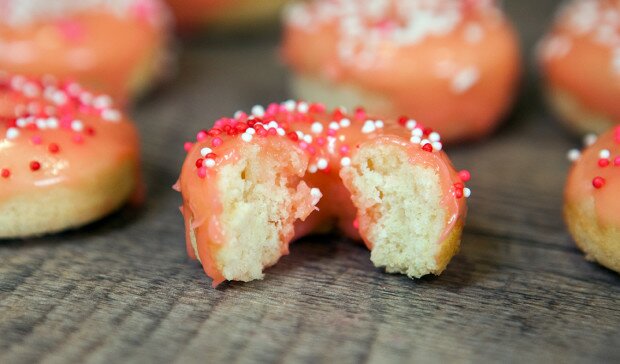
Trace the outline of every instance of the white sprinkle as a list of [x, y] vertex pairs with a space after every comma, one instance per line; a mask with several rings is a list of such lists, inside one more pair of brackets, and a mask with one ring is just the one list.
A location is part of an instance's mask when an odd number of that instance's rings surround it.
[[323, 130], [323, 125], [319, 122], [314, 122], [311, 126], [311, 131], [315, 134], [320, 134]]
[[65, 93], [61, 91], [56, 91], [52, 94], [51, 98], [53, 103], [54, 103], [57, 105], [62, 105], [66, 103], [68, 99]]
[[252, 135], [247, 133], [243, 133], [241, 136], [242, 140], [246, 142], [250, 142], [253, 138], [253, 136]]
[[272, 128], [278, 128], [279, 126], [279, 124], [275, 121], [270, 121], [267, 126], [267, 129]]
[[347, 118], [342, 118], [339, 123], [341, 127], [345, 128], [350, 126], [351, 125], [351, 121]]
[[9, 128], [8, 128], [6, 132], [6, 138], [10, 140], [18, 137], [20, 133], [18, 129], [13, 127]]
[[297, 106], [297, 108], [298, 112], [306, 114], [309, 110], [309, 106], [308, 103], [304, 102], [299, 102]]
[[281, 136], [284, 136], [286, 133], [284, 129], [279, 127], [276, 130], [277, 134]]
[[284, 102], [283, 105], [286, 109], [287, 111], [291, 112], [295, 110], [296, 108], [296, 102], [293, 100], [288, 100]]
[[337, 122], [333, 121], [329, 123], [328, 128], [330, 129], [337, 130], [341, 127], [340, 126]]
[[567, 157], [569, 161], [573, 162], [577, 161], [580, 157], [581, 156], [581, 152], [577, 149], [572, 149], [568, 151], [567, 156]]
[[315, 165], [310, 165], [308, 168], [308, 172], [312, 174], [316, 173], [318, 170], [317, 166]]
[[121, 118], [121, 114], [118, 110], [110, 109], [104, 109], [102, 113], [102, 118], [107, 121], [119, 121]]
[[474, 67], [468, 67], [458, 72], [452, 80], [452, 91], [458, 94], [461, 94], [467, 91], [476, 84], [480, 77], [479, 71]]
[[410, 138], [410, 142], [413, 144], [420, 144], [421, 142], [421, 138], [418, 136], [413, 136]]
[[303, 140], [304, 137], [304, 133], [298, 130], [294, 132], [296, 133], [299, 140]]
[[71, 128], [73, 131], [80, 132], [82, 131], [84, 127], [82, 122], [79, 120], [73, 120], [71, 123]]
[[427, 144], [430, 144], [430, 141], [427, 139], [423, 139], [420, 144], [423, 146]]
[[100, 95], [102, 96], [97, 96], [93, 101], [93, 106], [96, 108], [100, 109], [104, 109], [109, 108], [112, 104], [112, 100], [110, 96], [104, 95]]
[[465, 29], [465, 40], [470, 43], [477, 43], [481, 41], [484, 35], [484, 31], [480, 25], [476, 23], [469, 23]]
[[411, 134], [414, 136], [422, 137], [424, 133], [423, 134], [423, 130], [419, 128], [416, 128], [412, 130]]
[[236, 119], [239, 119], [243, 114], [244, 112], [240, 110], [238, 112], [237, 110], [234, 114], [234, 118]]
[[441, 138], [439, 134], [440, 133], [435, 132], [431, 132], [429, 135], [429, 140], [432, 142], [438, 142], [442, 139]]
[[35, 125], [36, 123], [38, 129], [42, 129], [42, 130], [47, 128], [47, 119], [39, 118], [37, 118], [35, 122]]
[[351, 162], [351, 159], [348, 157], [343, 157], [341, 160], [341, 166], [346, 167], [350, 166]]
[[54, 117], [51, 117], [46, 120], [47, 127], [51, 129], [57, 129], [59, 125], [58, 119]]
[[16, 121], [16, 123], [17, 127], [22, 128], [24, 128], [27, 124], [27, 120], [24, 118], [18, 118]]
[[323, 170], [327, 168], [328, 164], [328, 162], [327, 160], [323, 158], [319, 158], [317, 161], [317, 167], [319, 170]]
[[367, 120], [364, 124], [361, 131], [363, 132], [361, 133], [368, 134], [374, 132], [376, 128], [374, 122], [370, 120]]
[[211, 158], [206, 158], [203, 164], [203, 165], [208, 168], [211, 168], [215, 166], [215, 160]]
[[264, 107], [260, 105], [256, 105], [252, 107], [251, 111], [252, 115], [256, 116], [257, 117], [263, 117], [265, 112]]
[[407, 121], [405, 125], [407, 129], [412, 130], [416, 127], [417, 123], [415, 120], [411, 120], [411, 119]]
[[312, 200], [312, 204], [315, 205], [319, 202], [322, 196], [322, 194], [318, 188], [311, 188], [310, 193], [313, 199]]
[[463, 190], [463, 194], [465, 198], [469, 198], [471, 195], [471, 190], [469, 188], [465, 187]]
[[609, 159], [611, 154], [609, 150], [605, 149], [604, 149], [599, 152], [599, 157], [602, 159]]
[[204, 157], [209, 154], [212, 153], [212, 149], [208, 147], [203, 147], [205, 148], [202, 148], [200, 152], [203, 157]]
[[303, 139], [303, 141], [309, 144], [311, 144], [313, 140], [312, 136], [308, 134], [304, 135], [302, 139]]
[[37, 96], [38, 96], [39, 90], [37, 86], [34, 84], [29, 82], [25, 84], [22, 91], [26, 97], [33, 98]]
[[588, 135], [584, 136], [583, 142], [585, 146], [589, 146], [595, 143], [597, 139], [597, 135], [593, 134], [586, 134]]
[[384, 122], [381, 120], [376, 120], [374, 124], [377, 129], [380, 129], [384, 127]]
[[245, 133], [247, 134], [254, 135], [256, 132], [257, 131], [253, 128], [250, 128], [246, 129]]
[[439, 151], [441, 151], [443, 147], [442, 143], [440, 142], [432, 142], [432, 144], [431, 144], [434, 150]]

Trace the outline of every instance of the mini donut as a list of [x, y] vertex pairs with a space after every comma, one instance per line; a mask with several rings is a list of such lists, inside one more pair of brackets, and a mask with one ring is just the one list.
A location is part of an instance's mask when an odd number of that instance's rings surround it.
[[290, 7], [285, 16], [285, 32], [282, 49], [283, 58], [293, 71], [291, 86], [296, 97], [316, 101], [325, 101], [329, 106], [344, 105], [350, 108], [363, 104], [371, 114], [394, 119], [406, 114], [423, 121], [441, 134], [446, 142], [450, 142], [481, 138], [491, 132], [512, 105], [520, 74], [520, 51], [515, 31], [495, 2], [488, 0], [375, 0], [361, 1], [339, 0], [319, 0], [315, 2], [300, 2]]
[[538, 57], [545, 80], [547, 99], [552, 109], [569, 128], [578, 133], [602, 133], [620, 122], [620, 52], [620, 0], [574, 0], [566, 3], [559, 12], [550, 32], [540, 43]]
[[564, 215], [568, 228], [579, 248], [585, 253], [588, 260], [595, 261], [606, 267], [620, 273], [620, 126], [617, 126], [602, 135], [580, 155], [578, 151], [574, 150], [569, 153], [569, 158], [575, 161], [568, 177], [565, 190], [564, 209]]
[[171, 16], [159, 0], [91, 0], [85, 1], [63, 0], [2, 0], [0, 7], [0, 70], [32, 77], [39, 77], [50, 74], [60, 79], [73, 80], [96, 92], [107, 94], [120, 103], [127, 103], [144, 92], [162, 77], [170, 60], [168, 30]]
[[183, 199], [181, 210], [185, 221], [188, 256], [198, 259], [215, 286], [224, 281], [249, 281], [263, 278], [263, 271], [287, 253], [290, 240], [315, 232], [337, 228], [351, 238], [362, 239], [371, 251], [371, 262], [391, 273], [401, 273], [411, 277], [441, 273], [458, 249], [466, 212], [466, 199], [472, 192], [463, 184], [471, 177], [468, 171], [456, 172], [442, 148], [439, 134], [410, 119], [388, 122], [369, 117], [362, 108], [350, 114], [340, 107], [329, 113], [322, 104], [289, 101], [267, 107], [255, 106], [250, 115], [238, 111], [233, 118], [221, 118], [212, 129], [198, 132], [195, 143], [186, 143], [187, 154], [176, 189], [181, 192]]
[[276, 23], [281, 10], [288, 0], [263, 0], [259, 1], [253, 0], [166, 0], [170, 6], [175, 17], [178, 28], [182, 31], [186, 32], [208, 26], [207, 27], [224, 30], [255, 29], [270, 23]]
[[136, 130], [123, 114], [114, 107], [109, 96], [92, 94], [73, 82], [59, 82], [50, 77], [32, 79], [21, 76], [11, 76], [1, 75], [0, 80], [0, 238], [20, 238], [56, 232], [86, 224], [104, 216], [115, 210], [131, 197], [139, 197], [138, 139]]

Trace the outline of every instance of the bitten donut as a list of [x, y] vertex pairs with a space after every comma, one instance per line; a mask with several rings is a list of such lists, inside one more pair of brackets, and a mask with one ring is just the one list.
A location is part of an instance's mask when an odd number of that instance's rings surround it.
[[170, 6], [174, 14], [178, 28], [183, 31], [189, 31], [198, 29], [207, 26], [211, 28], [228, 29], [227, 30], [256, 28], [272, 22], [276, 23], [279, 13], [284, 5], [289, 0], [262, 0], [258, 1], [254, 0], [166, 0]]
[[568, 177], [565, 193], [564, 216], [569, 229], [579, 248], [584, 251], [588, 260], [595, 261], [612, 270], [620, 273], [620, 126], [616, 126], [601, 136], [580, 155], [578, 151], [574, 150], [569, 153], [569, 158], [575, 161]]
[[285, 33], [282, 50], [284, 61], [293, 69], [292, 88], [297, 97], [314, 101], [326, 101], [330, 106], [343, 105], [350, 107], [364, 105], [369, 113], [387, 118], [396, 118], [406, 114], [422, 121], [440, 133], [447, 142], [479, 138], [491, 132], [511, 106], [520, 74], [520, 52], [515, 32], [495, 2], [488, 0], [372, 0], [364, 1], [342, 0], [320, 0], [313, 2], [301, 2], [290, 7], [285, 16]]
[[602, 133], [620, 122], [620, 37], [620, 0], [574, 0], [566, 3], [561, 9], [549, 34], [542, 40], [539, 50], [539, 61], [545, 78], [547, 98], [552, 109], [567, 126], [577, 133], [595, 132]]
[[198, 132], [195, 143], [186, 143], [188, 152], [176, 189], [182, 192], [188, 254], [199, 260], [215, 286], [226, 280], [248, 281], [263, 278], [263, 269], [276, 263], [281, 256], [288, 253], [289, 242], [294, 238], [336, 227], [349, 237], [363, 239], [370, 251], [372, 263], [391, 273], [401, 273], [413, 277], [441, 273], [458, 249], [466, 212], [466, 200], [471, 191], [463, 184], [471, 177], [468, 171], [456, 172], [442, 148], [439, 134], [410, 119], [389, 123], [369, 117], [362, 108], [350, 114], [339, 108], [329, 113], [322, 104], [288, 101], [281, 104], [271, 104], [265, 109], [257, 105], [249, 115], [239, 111], [234, 118], [219, 119], [211, 130]]
[[58, 82], [50, 77], [32, 79], [21, 76], [0, 75], [0, 238], [19, 238], [55, 232], [82, 225], [98, 219], [116, 209], [131, 197], [139, 193], [138, 140], [135, 128], [112, 104], [109, 96], [94, 95], [73, 82]]
[[143, 92], [162, 76], [170, 59], [170, 54], [167, 47], [169, 39], [167, 33], [170, 17], [167, 10], [159, 0], [91, 0], [85, 1], [63, 0], [2, 0], [0, 6], [0, 69], [13, 73], [36, 77], [50, 74], [62, 79], [72, 79], [95, 91], [109, 95], [119, 102], [126, 103]]

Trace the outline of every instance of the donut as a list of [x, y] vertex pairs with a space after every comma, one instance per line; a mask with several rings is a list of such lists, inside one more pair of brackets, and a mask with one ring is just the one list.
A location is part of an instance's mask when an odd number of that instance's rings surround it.
[[270, 23], [275, 23], [282, 8], [288, 0], [264, 0], [260, 1], [252, 0], [166, 0], [172, 10], [176, 20], [177, 27], [183, 32], [190, 32], [201, 28], [208, 27], [212, 29], [229, 30], [234, 30], [255, 29]]
[[64, 80], [73, 80], [96, 92], [109, 95], [120, 103], [127, 103], [144, 92], [165, 74], [170, 59], [168, 30], [170, 23], [170, 14], [159, 0], [91, 0], [85, 1], [63, 0], [2, 0], [0, 6], [0, 70], [30, 77], [41, 77], [48, 74]]
[[620, 122], [620, 105], [617, 101], [620, 97], [620, 0], [572, 0], [562, 6], [550, 31], [540, 42], [538, 57], [544, 80], [547, 99], [550, 107], [562, 122], [571, 130], [577, 133], [602, 133]]
[[606, 267], [620, 273], [620, 126], [616, 126], [602, 135], [581, 154], [576, 150], [569, 151], [569, 158], [575, 162], [569, 174], [565, 188], [564, 213], [566, 224], [578, 247], [585, 253], [588, 260], [595, 261]]
[[464, 183], [471, 178], [468, 170], [457, 172], [444, 152], [439, 134], [408, 118], [387, 122], [371, 117], [361, 107], [349, 114], [343, 107], [329, 111], [320, 103], [287, 101], [270, 104], [267, 108], [255, 106], [250, 114], [238, 111], [234, 117], [218, 119], [211, 129], [198, 132], [195, 141], [184, 144], [188, 153], [175, 189], [181, 192], [183, 200], [181, 209], [185, 222], [187, 250], [190, 257], [198, 259], [215, 286], [224, 281], [248, 281], [264, 278], [263, 270], [277, 262], [280, 257], [288, 253], [290, 241], [315, 232], [324, 232], [334, 228], [351, 238], [363, 240], [371, 252], [371, 262], [391, 273], [401, 273], [413, 278], [441, 273], [458, 250], [466, 213], [466, 199], [471, 193]]
[[302, 99], [327, 102], [329, 106], [343, 105], [352, 108], [363, 104], [370, 114], [395, 119], [405, 114], [423, 121], [441, 134], [446, 142], [477, 139], [489, 134], [511, 107], [520, 75], [520, 51], [515, 31], [493, 0], [372, 0], [364, 1], [342, 0], [319, 0], [315, 2], [301, 2], [289, 7], [285, 16], [285, 28], [282, 46], [283, 61], [292, 69], [291, 87], [295, 96]]
[[57, 232], [92, 222], [115, 210], [132, 197], [139, 198], [140, 191], [138, 139], [136, 129], [120, 111], [114, 107], [109, 96], [93, 94], [74, 82], [60, 82], [51, 77], [29, 78], [18, 75], [0, 75], [0, 238], [21, 238]]

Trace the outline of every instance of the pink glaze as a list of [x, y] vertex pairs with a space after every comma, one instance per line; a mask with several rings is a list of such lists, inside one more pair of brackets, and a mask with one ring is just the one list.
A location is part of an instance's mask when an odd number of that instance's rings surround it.
[[[365, 238], [367, 228], [370, 222], [369, 217], [357, 212], [345, 187], [351, 181], [343, 181], [341, 170], [347, 167], [360, 146], [365, 143], [396, 143], [406, 147], [412, 163], [419, 164], [435, 169], [440, 177], [443, 196], [441, 207], [446, 210], [446, 227], [441, 240], [451, 232], [456, 222], [463, 219], [466, 213], [465, 199], [470, 191], [463, 184], [469, 177], [469, 172], [460, 173], [465, 177], [461, 179], [442, 149], [439, 135], [411, 120], [403, 118], [396, 122], [385, 123], [368, 117], [362, 108], [349, 115], [338, 108], [329, 114], [321, 104], [289, 101], [281, 104], [271, 104], [265, 109], [256, 105], [251, 116], [240, 112], [233, 118], [224, 118], [217, 121], [213, 129], [198, 132], [196, 141], [191, 147], [183, 166], [179, 181], [175, 188], [183, 194], [183, 204], [181, 208], [185, 222], [188, 251], [193, 251], [189, 238], [191, 228], [195, 231], [199, 256], [206, 273], [212, 278], [214, 286], [225, 280], [212, 258], [225, 242], [225, 235], [218, 224], [222, 208], [217, 191], [218, 167], [237, 158], [235, 151], [244, 143], [260, 143], [268, 153], [282, 153], [282, 149], [303, 153], [308, 159], [307, 170], [293, 170], [289, 172], [303, 177], [303, 181], [309, 186], [320, 190], [322, 197], [317, 206], [318, 210], [302, 222], [298, 222], [295, 228], [295, 238], [327, 229], [334, 225], [350, 237], [364, 239], [370, 249], [372, 245]], [[313, 201], [305, 200], [296, 202], [298, 211], [314, 207]], [[282, 236], [282, 252], [287, 253], [289, 243], [294, 236]]]
[[620, 122], [620, 58], [620, 1], [616, 0], [595, 1], [589, 0], [574, 0], [562, 9], [551, 31], [542, 42], [539, 56], [541, 65], [551, 90], [557, 90], [568, 92], [587, 108], [610, 118], [616, 122]]
[[571, 203], [586, 202], [592, 200], [598, 217], [603, 224], [617, 226], [620, 222], [620, 125], [600, 136], [595, 143], [585, 149], [573, 167], [569, 175], [565, 193], [566, 199]]
[[[148, 73], [147, 69], [162, 66], [157, 64], [164, 53], [167, 41], [168, 15], [158, 0], [112, 0], [106, 6], [102, 0], [86, 7], [81, 1], [65, 0], [9, 0], [0, 3], [0, 48], [0, 70], [37, 77], [50, 74], [62, 79], [74, 79], [92, 90], [110, 95], [116, 100], [125, 103], [133, 97], [142, 79], [138, 81], [137, 77], [151, 77], [139, 73]], [[19, 14], [30, 14], [25, 17]]]
[[40, 79], [28, 79], [20, 76], [1, 77], [0, 84], [0, 204], [13, 197], [60, 186], [79, 188], [102, 173], [129, 162], [135, 164], [138, 159], [138, 139], [136, 130], [123, 114], [113, 108], [109, 96], [96, 96], [84, 90], [75, 83], [59, 83], [50, 78]]
[[[392, 0], [379, 17], [369, 10], [376, 1], [354, 3], [345, 2], [356, 11], [345, 11], [341, 0], [323, 0], [307, 5], [298, 5], [288, 12], [282, 51], [286, 63], [302, 76], [325, 80], [338, 85], [351, 85], [381, 96], [391, 102], [392, 108], [368, 111], [386, 118], [395, 118], [405, 114], [421, 120], [441, 133], [445, 141], [478, 138], [490, 132], [511, 105], [520, 72], [520, 52], [515, 32], [493, 1], [442, 0], [435, 2], [424, 2], [420, 0]], [[435, 19], [427, 19], [431, 16], [422, 10], [430, 10]]]

